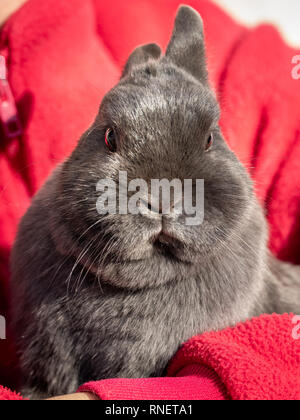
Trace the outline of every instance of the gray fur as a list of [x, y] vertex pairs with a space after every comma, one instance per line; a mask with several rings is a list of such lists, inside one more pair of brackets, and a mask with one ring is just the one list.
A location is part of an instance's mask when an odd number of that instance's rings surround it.
[[[265, 216], [255, 197], [252, 183], [245, 169], [226, 145], [218, 125], [219, 107], [207, 83], [202, 23], [198, 14], [189, 7], [180, 7], [174, 31], [166, 56], [161, 58], [159, 47], [151, 45], [137, 49], [128, 61], [120, 83], [105, 96], [94, 124], [81, 138], [75, 151], [52, 175], [36, 197], [21, 223], [12, 256], [12, 322], [22, 369], [22, 391], [35, 399], [73, 392], [85, 381], [116, 377], [146, 377], [162, 375], [169, 361], [183, 342], [196, 334], [221, 329], [265, 312], [300, 311], [299, 269], [279, 262], [270, 256], [267, 249], [268, 234]], [[96, 210], [96, 184], [102, 177], [117, 180], [119, 170], [127, 170], [129, 178], [205, 179], [205, 220], [201, 226], [185, 226], [182, 216], [176, 220], [129, 215], [99, 216]], [[114, 127], [118, 134], [118, 151], [112, 155], [104, 145], [104, 132], [109, 127]], [[163, 227], [173, 238], [165, 248], [157, 248], [155, 241]], [[205, 153], [205, 141], [212, 130], [215, 138], [214, 147]]]

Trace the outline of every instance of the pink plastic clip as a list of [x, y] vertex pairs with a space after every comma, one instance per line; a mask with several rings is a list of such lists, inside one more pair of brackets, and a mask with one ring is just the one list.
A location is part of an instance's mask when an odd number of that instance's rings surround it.
[[2, 56], [0, 56], [0, 120], [2, 124], [4, 133], [5, 136], [10, 139], [20, 136], [22, 132], [21, 124], [18, 115], [18, 113], [15, 102], [9, 83], [6, 78], [6, 67], [5, 58]]

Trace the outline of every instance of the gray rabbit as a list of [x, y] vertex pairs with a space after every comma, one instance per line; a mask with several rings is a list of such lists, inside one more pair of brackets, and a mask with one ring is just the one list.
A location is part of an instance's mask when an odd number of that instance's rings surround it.
[[[94, 124], [82, 137], [72, 155], [56, 169], [34, 200], [21, 223], [12, 255], [12, 324], [22, 371], [22, 391], [27, 397], [40, 398], [74, 392], [79, 385], [87, 381], [118, 377], [150, 377], [163, 375], [168, 363], [182, 343], [194, 335], [213, 330], [218, 330], [263, 313], [300, 311], [300, 269], [275, 260], [267, 249], [268, 231], [264, 213], [255, 196], [252, 182], [245, 169], [223, 139], [219, 126], [219, 106], [208, 84], [202, 19], [191, 7], [181, 6], [178, 12], [172, 37], [164, 57], [156, 44], [140, 46], [130, 55], [119, 84], [105, 96]], [[162, 214], [114, 214], [100, 215], [96, 207], [99, 193], [95, 187], [101, 178], [117, 182], [120, 171], [126, 171], [130, 180], [140, 178], [149, 183], [151, 179], [205, 179], [204, 222], [193, 227], [184, 223], [184, 213], [172, 218]]]

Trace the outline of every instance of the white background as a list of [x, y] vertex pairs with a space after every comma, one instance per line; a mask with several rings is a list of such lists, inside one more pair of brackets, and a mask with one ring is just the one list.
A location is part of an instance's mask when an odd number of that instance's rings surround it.
[[212, 0], [216, 3], [220, 5], [227, 10], [235, 17], [239, 20], [250, 25], [254, 25], [260, 22], [269, 22], [276, 24], [284, 37], [290, 44], [300, 47], [300, 0]]

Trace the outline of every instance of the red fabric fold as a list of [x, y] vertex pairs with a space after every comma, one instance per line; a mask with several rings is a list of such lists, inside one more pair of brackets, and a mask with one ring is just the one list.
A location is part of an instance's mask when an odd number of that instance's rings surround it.
[[176, 378], [156, 378], [134, 379], [112, 379], [87, 383], [79, 388], [79, 392], [90, 392], [94, 394], [102, 400], [223, 400], [227, 398], [227, 394], [224, 386], [215, 372], [211, 369], [197, 364], [188, 366], [180, 371]]

